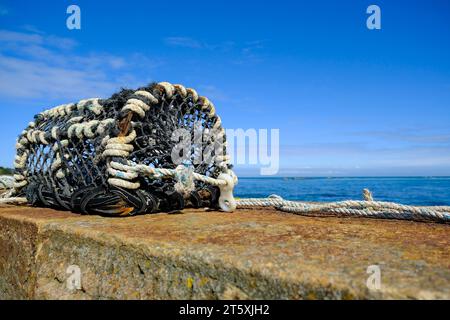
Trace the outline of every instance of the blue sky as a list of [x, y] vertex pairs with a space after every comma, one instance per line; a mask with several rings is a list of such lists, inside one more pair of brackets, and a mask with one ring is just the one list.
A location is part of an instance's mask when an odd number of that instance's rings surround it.
[[[91, 97], [107, 97], [122, 87], [136, 87], [154, 80], [181, 83], [194, 88], [214, 102], [227, 128], [280, 128], [280, 154], [281, 166], [280, 175], [299, 175], [303, 176], [450, 175], [450, 2], [446, 1], [245, 1], [82, 1], [0, 1], [0, 99], [1, 116], [0, 166], [12, 166], [16, 137], [36, 113], [53, 106]], [[82, 30], [68, 30], [66, 26], [66, 9], [72, 3], [81, 7]], [[366, 7], [375, 3], [381, 8], [382, 30], [366, 29]], [[252, 175], [256, 167], [237, 167], [238, 173]]]

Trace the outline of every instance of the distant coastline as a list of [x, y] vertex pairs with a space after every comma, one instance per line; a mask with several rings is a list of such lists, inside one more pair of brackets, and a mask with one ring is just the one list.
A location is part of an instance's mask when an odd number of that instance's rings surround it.
[[14, 174], [14, 170], [10, 168], [0, 167], [0, 175], [12, 175]]

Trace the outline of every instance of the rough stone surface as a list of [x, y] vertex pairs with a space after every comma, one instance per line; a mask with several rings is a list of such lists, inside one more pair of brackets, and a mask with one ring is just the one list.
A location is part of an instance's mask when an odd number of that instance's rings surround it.
[[[232, 213], [206, 212], [202, 210], [185, 210], [184, 214], [171, 215], [167, 214], [148, 215], [126, 218], [107, 218], [96, 216], [84, 216], [54, 210], [23, 207], [2, 207], [0, 211], [0, 299], [365, 299], [416, 298], [421, 299], [450, 298], [450, 225], [360, 218], [302, 217], [266, 209], [242, 210]], [[67, 269], [72, 264], [81, 268], [82, 290], [67, 290]], [[377, 291], [367, 289], [368, 265], [379, 265], [381, 272], [381, 289]]]

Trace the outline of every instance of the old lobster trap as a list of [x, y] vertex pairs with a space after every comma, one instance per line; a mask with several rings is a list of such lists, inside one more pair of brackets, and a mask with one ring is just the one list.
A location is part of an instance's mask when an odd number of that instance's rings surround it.
[[[25, 196], [30, 204], [69, 210], [82, 213], [121, 216], [164, 211], [168, 212], [180, 210], [186, 207], [200, 207], [219, 208], [225, 211], [232, 211], [237, 207], [232, 192], [237, 180], [228, 159], [225, 132], [213, 105], [206, 97], [199, 96], [195, 90], [163, 82], [135, 90], [123, 90], [108, 99], [91, 99], [56, 107], [38, 114], [18, 138], [15, 165], [15, 175], [14, 194]], [[203, 133], [198, 140], [198, 130]]]

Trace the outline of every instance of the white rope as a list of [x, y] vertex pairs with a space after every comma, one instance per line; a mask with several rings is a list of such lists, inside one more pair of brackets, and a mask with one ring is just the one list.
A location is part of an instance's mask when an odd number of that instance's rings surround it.
[[[112, 170], [109, 170], [110, 175], [114, 177], [113, 179], [125, 179], [129, 178], [133, 179], [137, 177], [131, 173], [135, 173], [152, 178], [172, 178], [176, 177], [179, 173], [180, 169], [174, 169], [154, 168], [149, 166], [143, 165], [139, 165], [127, 160], [127, 164], [122, 164], [114, 161], [110, 163]], [[204, 182], [214, 186], [221, 186], [226, 185], [226, 182], [222, 180], [213, 178], [193, 172], [191, 172], [193, 180]], [[109, 179], [110, 184], [115, 184], [110, 182], [112, 179]]]
[[[367, 201], [355, 201], [353, 200], [327, 203], [315, 204], [306, 202], [285, 200], [275, 194], [267, 198], [258, 198], [240, 199], [236, 201], [238, 208], [271, 207], [281, 211], [302, 215], [327, 216], [327, 215], [361, 217], [408, 220], [419, 221], [430, 221], [450, 223], [450, 206], [413, 206], [405, 205], [389, 202], [375, 201], [371, 200]], [[365, 197], [368, 194], [364, 192]]]
[[27, 199], [23, 197], [9, 197], [7, 198], [0, 198], [0, 205], [22, 205], [27, 203]]
[[[9, 189], [13, 188], [14, 184], [14, 178], [16, 177], [11, 176], [3, 175], [5, 176], [0, 176], [0, 189]], [[17, 178], [19, 178], [18, 176]]]
[[174, 186], [175, 190], [179, 193], [183, 195], [184, 197], [188, 197], [195, 189], [195, 183], [193, 173], [193, 168], [191, 167], [182, 166], [178, 166], [175, 171], [176, 171], [174, 176], [176, 181], [177, 181]]
[[174, 169], [155, 168], [145, 165], [140, 165], [127, 160], [125, 165], [119, 162], [111, 161], [108, 171], [111, 178], [107, 181], [112, 185], [132, 189], [138, 189], [141, 185], [137, 182], [127, 181], [135, 179], [138, 176], [146, 176], [154, 179], [167, 178], [174, 178], [178, 181], [175, 185], [176, 190], [187, 197], [195, 188], [194, 181], [201, 181], [217, 187], [220, 189], [219, 205], [222, 210], [230, 213], [236, 209], [236, 202], [233, 195], [234, 186], [239, 182], [237, 176], [229, 169], [222, 173], [216, 178], [209, 177], [204, 175], [193, 172], [192, 168], [187, 168], [181, 165]]
[[22, 178], [18, 175], [12, 176], [3, 175], [5, 176], [0, 176], [0, 189], [3, 193], [0, 194], [0, 205], [5, 204], [10, 204], [14, 205], [26, 203], [26, 198], [22, 198], [12, 197], [14, 193], [14, 188], [16, 184], [15, 182], [15, 178], [18, 179]]

